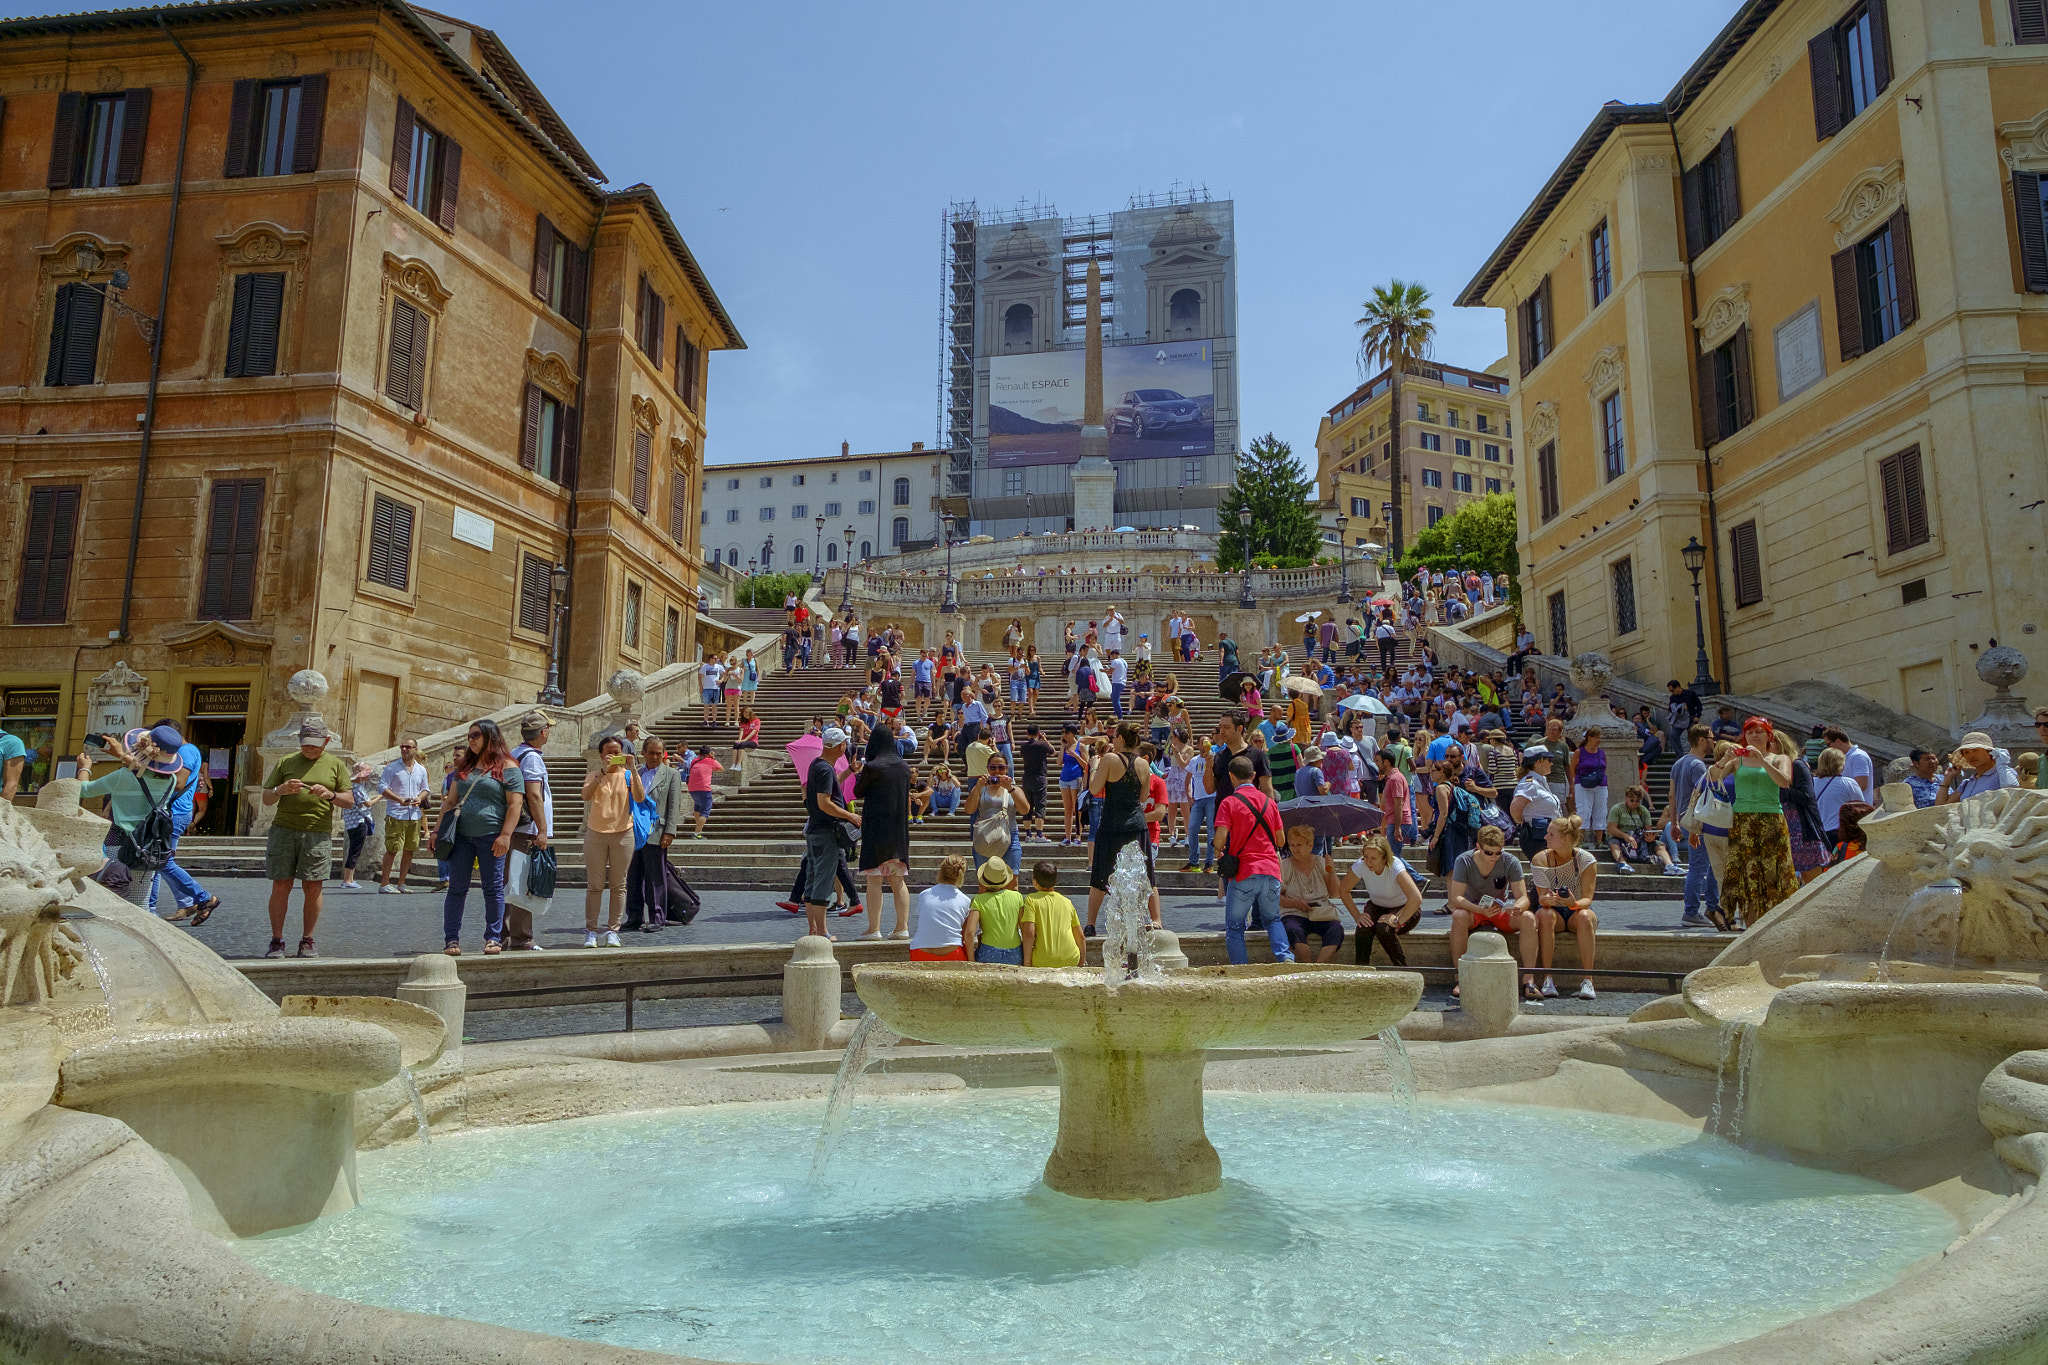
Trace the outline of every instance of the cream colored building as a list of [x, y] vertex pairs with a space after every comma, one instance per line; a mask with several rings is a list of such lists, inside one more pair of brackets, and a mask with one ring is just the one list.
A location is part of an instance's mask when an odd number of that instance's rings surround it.
[[[1515, 447], [1504, 361], [1485, 371], [1427, 362], [1411, 365], [1402, 382], [1406, 419], [1401, 425], [1404, 538], [1407, 542], [1469, 501], [1493, 493], [1515, 491]], [[1351, 546], [1388, 543], [1391, 497], [1389, 470], [1393, 454], [1390, 371], [1381, 371], [1324, 415], [1316, 439], [1318, 492], [1331, 517], [1342, 513], [1350, 521], [1344, 534]]]
[[927, 547], [939, 539], [937, 502], [945, 457], [918, 441], [905, 450], [857, 454], [844, 441], [835, 456], [714, 464], [703, 469], [699, 530], [707, 562], [778, 572], [815, 572], [821, 563], [827, 570], [847, 560], [858, 562]]
[[1712, 670], [1726, 688], [1747, 693], [1817, 677], [1952, 729], [1976, 715], [1986, 694], [1971, 665], [1995, 640], [2042, 662], [2048, 537], [2048, 260], [2040, 179], [2048, 170], [2048, 44], [2018, 41], [2008, 0], [1750, 0], [1661, 103], [1605, 105], [1458, 301], [1510, 313], [1515, 420], [1532, 472], [1520, 504], [1524, 610], [1546, 651], [1605, 650], [1624, 676], [1653, 684], [1694, 677], [1693, 593], [1681, 550], [1694, 536], [1710, 549], [1703, 586]]

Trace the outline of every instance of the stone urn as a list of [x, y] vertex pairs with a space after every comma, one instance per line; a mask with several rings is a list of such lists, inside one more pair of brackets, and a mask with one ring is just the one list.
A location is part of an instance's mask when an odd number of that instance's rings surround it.
[[[1576, 714], [1565, 726], [1565, 739], [1576, 748], [1590, 729], [1600, 730], [1602, 750], [1608, 754], [1609, 793], [1610, 807], [1620, 807], [1626, 787], [1636, 782], [1641, 744], [1633, 723], [1614, 714], [1616, 704], [1610, 694], [1614, 671], [1611, 660], [1601, 652], [1591, 651], [1572, 657], [1569, 668], [1572, 685], [1580, 696]], [[1569, 780], [1565, 774], [1555, 775], [1561, 780]]]
[[1985, 703], [1983, 714], [1963, 727], [1963, 731], [1981, 731], [1988, 735], [1994, 744], [2012, 753], [2038, 748], [2038, 741], [2024, 697], [2016, 695], [2010, 690], [2022, 681], [2029, 671], [2028, 660], [2020, 650], [2007, 646], [1994, 645], [1982, 652], [1976, 663], [1977, 674], [1984, 684], [1993, 689], [1993, 694]]

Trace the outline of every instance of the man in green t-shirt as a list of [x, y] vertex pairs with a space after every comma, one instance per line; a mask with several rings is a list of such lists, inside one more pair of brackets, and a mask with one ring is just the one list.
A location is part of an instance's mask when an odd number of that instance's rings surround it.
[[333, 810], [354, 806], [351, 771], [341, 758], [325, 753], [331, 736], [319, 719], [307, 719], [299, 729], [300, 751], [279, 761], [264, 782], [263, 803], [277, 808], [266, 843], [266, 872], [271, 884], [268, 908], [272, 937], [265, 957], [285, 957], [284, 931], [292, 883], [299, 880], [303, 893], [303, 935], [296, 954], [302, 958], [315, 956], [313, 935], [321, 909], [324, 879], [329, 875]]

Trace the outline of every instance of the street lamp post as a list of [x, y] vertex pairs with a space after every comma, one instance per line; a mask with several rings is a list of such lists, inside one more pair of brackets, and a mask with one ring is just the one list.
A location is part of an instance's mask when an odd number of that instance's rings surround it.
[[1237, 514], [1240, 528], [1244, 559], [1241, 580], [1240, 607], [1249, 609], [1257, 606], [1250, 584], [1250, 577], [1253, 561], [1250, 533], [1252, 514], [1249, 508], [1240, 508]]
[[1341, 511], [1334, 517], [1340, 552], [1340, 592], [1337, 601], [1341, 604], [1354, 602], [1354, 598], [1349, 588], [1347, 547], [1345, 538], [1348, 519]]
[[821, 514], [815, 518], [816, 535], [813, 556], [814, 564], [813, 585], [822, 586], [824, 573], [822, 555], [822, 533], [827, 519]]
[[571, 575], [565, 564], [559, 561], [548, 573], [553, 607], [550, 635], [549, 667], [544, 685], [537, 697], [538, 704], [560, 706], [567, 703], [559, 681], [559, 667], [562, 644], [561, 635], [562, 620], [566, 612], [566, 593]]
[[945, 588], [944, 599], [940, 610], [942, 614], [957, 614], [958, 608], [956, 599], [952, 563], [953, 542], [955, 531], [955, 518], [950, 514], [946, 514], [942, 519], [942, 527], [946, 542]]
[[1681, 549], [1683, 563], [1691, 577], [1695, 609], [1696, 645], [1696, 675], [1692, 684], [1693, 690], [1703, 696], [1719, 695], [1720, 685], [1711, 675], [1704, 631], [1701, 586], [1701, 577], [1706, 557], [1706, 549], [1695, 536], [1689, 538], [1687, 545]]
[[1175, 529], [1177, 533], [1183, 530], [1185, 526], [1185, 504], [1186, 484], [1184, 479], [1178, 486], [1177, 505], [1177, 523]]
[[1028, 538], [1032, 533], [1033, 509], [1033, 496], [1028, 490], [1025, 494], [1026, 510], [1026, 523], [1025, 534]]
[[843, 581], [842, 601], [840, 607], [842, 615], [850, 610], [850, 600], [852, 565], [852, 548], [856, 532], [850, 524], [844, 528], [845, 555], [842, 567]]

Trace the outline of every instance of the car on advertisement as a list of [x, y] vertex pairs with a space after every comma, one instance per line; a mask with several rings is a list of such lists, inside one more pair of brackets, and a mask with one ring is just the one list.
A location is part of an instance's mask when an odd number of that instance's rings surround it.
[[1142, 440], [1173, 429], [1200, 426], [1204, 420], [1202, 405], [1174, 390], [1148, 387], [1125, 392], [1109, 414], [1107, 425], [1110, 434], [1126, 431], [1135, 438]]

